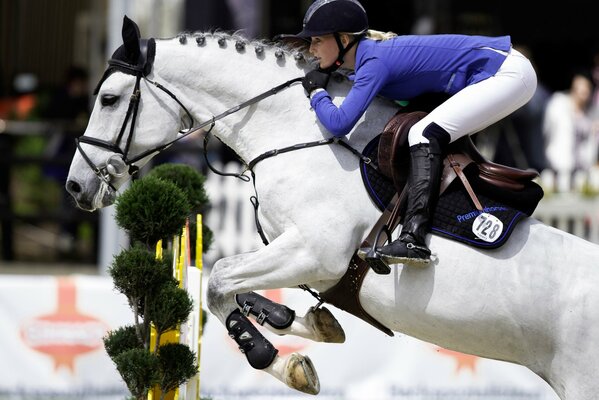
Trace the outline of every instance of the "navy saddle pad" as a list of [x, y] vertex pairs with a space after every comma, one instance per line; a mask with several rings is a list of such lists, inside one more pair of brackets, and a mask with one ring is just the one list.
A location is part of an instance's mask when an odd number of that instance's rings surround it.
[[[522, 191], [514, 191], [498, 188], [478, 178], [478, 168], [475, 163], [471, 163], [463, 170], [483, 207], [485, 212], [499, 219], [503, 225], [501, 233], [491, 241], [487, 241], [480, 238], [473, 232], [473, 224], [478, 225], [477, 217], [481, 214], [476, 208], [459, 178], [455, 179], [439, 198], [432, 220], [432, 233], [477, 247], [490, 249], [499, 247], [505, 243], [519, 221], [532, 214], [538, 203], [543, 196], [543, 191], [540, 186], [533, 182], [528, 182]], [[395, 189], [392, 180], [383, 175], [369, 164], [362, 162], [360, 167], [364, 184], [372, 200], [379, 210], [384, 210], [390, 202], [395, 193]], [[370, 158], [376, 164], [378, 153], [378, 136], [367, 145], [362, 154]]]

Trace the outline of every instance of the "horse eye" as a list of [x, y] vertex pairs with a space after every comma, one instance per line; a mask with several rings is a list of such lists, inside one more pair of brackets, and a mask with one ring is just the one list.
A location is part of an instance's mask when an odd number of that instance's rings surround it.
[[101, 102], [102, 106], [109, 106], [113, 105], [118, 101], [119, 97], [119, 96], [112, 95], [108, 94], [105, 94], [101, 96]]

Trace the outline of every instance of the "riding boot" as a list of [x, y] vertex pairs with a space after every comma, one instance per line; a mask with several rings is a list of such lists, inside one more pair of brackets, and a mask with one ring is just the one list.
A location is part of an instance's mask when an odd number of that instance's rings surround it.
[[407, 206], [401, 233], [398, 239], [387, 245], [380, 248], [378, 252], [386, 263], [391, 264], [401, 263], [416, 264], [427, 264], [430, 260], [431, 253], [425, 241], [427, 234], [430, 230], [430, 224], [438, 196], [442, 166], [442, 155], [439, 146], [431, 140], [430, 144], [421, 143], [410, 147], [410, 167], [407, 190], [408, 190]]

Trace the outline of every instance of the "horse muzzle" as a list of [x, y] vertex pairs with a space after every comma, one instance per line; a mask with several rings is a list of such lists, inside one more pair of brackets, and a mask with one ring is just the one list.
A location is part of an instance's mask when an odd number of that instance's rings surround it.
[[74, 199], [76, 201], [77, 207], [83, 210], [92, 212], [99, 208], [103, 208], [112, 205], [116, 198], [116, 190], [106, 183], [102, 181], [90, 188], [84, 189], [84, 186], [74, 180], [70, 179], [66, 183], [65, 187], [67, 191]]

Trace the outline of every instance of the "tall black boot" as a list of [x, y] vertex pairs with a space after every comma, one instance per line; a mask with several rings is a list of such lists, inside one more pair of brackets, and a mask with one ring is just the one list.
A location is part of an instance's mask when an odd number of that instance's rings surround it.
[[430, 229], [430, 224], [438, 196], [442, 166], [442, 156], [439, 146], [431, 140], [431, 144], [419, 144], [410, 147], [410, 169], [407, 189], [408, 193], [406, 213], [400, 237], [391, 243], [377, 250], [387, 264], [403, 263], [412, 264], [429, 264], [431, 253], [425, 242], [426, 236]]

